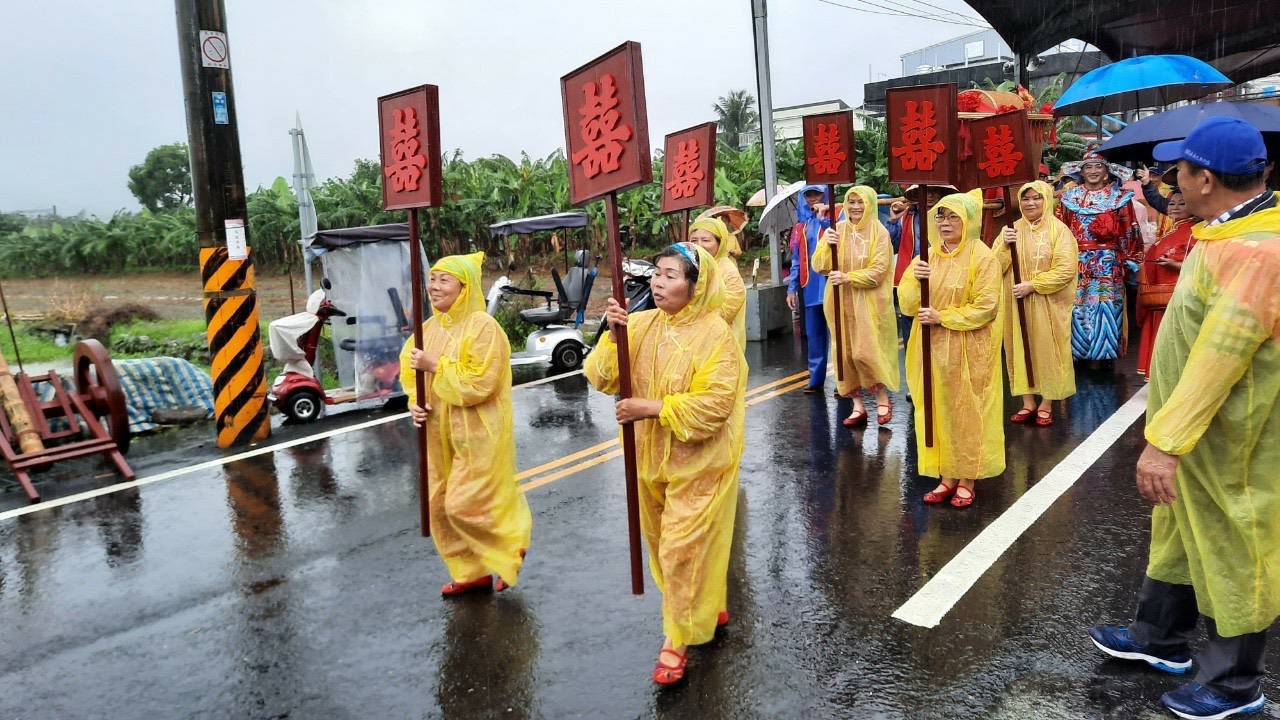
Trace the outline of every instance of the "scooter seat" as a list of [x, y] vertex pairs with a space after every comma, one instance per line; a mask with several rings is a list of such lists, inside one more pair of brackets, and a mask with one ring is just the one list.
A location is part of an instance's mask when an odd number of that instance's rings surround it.
[[551, 307], [542, 307], [527, 309], [520, 311], [520, 317], [527, 322], [539, 326], [543, 326], [558, 322], [563, 322], [569, 314], [556, 305]]

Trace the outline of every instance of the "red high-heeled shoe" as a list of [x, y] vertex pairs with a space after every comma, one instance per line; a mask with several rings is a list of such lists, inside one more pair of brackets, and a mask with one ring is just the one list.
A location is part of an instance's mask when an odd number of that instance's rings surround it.
[[955, 493], [958, 486], [958, 482], [954, 485], [949, 486], [942, 482], [939, 483], [946, 489], [942, 492], [939, 492], [931, 490], [923, 496], [923, 502], [930, 504], [939, 504], [945, 501]]
[[460, 583], [458, 582], [449, 582], [442, 586], [441, 591], [442, 596], [454, 596], [475, 591], [492, 588], [493, 583], [493, 579], [491, 575], [486, 575], [475, 580]]
[[[652, 671], [652, 677], [655, 683], [666, 686], [674, 685], [684, 678], [687, 666], [687, 652], [682, 654], [670, 648], [664, 648], [660, 651], [659, 658]], [[668, 665], [662, 662], [662, 657], [665, 653], [676, 658], [679, 662], [674, 666]]]

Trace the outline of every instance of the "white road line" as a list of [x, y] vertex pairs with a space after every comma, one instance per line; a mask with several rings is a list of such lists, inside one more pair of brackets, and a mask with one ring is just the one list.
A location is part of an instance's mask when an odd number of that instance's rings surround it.
[[[263, 447], [138, 479], [133, 481], [117, 483], [92, 490], [50, 500], [0, 513], [0, 522], [39, 511], [46, 510], [94, 498], [175, 478], [308, 443], [397, 421], [409, 417], [409, 413], [403, 412], [292, 440]], [[513, 389], [527, 388], [582, 374], [582, 369], [517, 385]]]
[[1017, 539], [1110, 448], [1145, 411], [1147, 399], [1147, 388], [1143, 387], [1065, 458], [966, 546], [915, 594], [892, 614], [893, 618], [925, 628], [935, 628], [942, 619], [973, 585]]

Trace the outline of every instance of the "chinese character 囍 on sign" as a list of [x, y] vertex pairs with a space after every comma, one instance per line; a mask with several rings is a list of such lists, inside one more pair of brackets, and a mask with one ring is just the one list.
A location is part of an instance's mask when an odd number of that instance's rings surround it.
[[664, 184], [673, 199], [693, 197], [705, 175], [700, 166], [700, 156], [697, 138], [679, 142], [678, 151], [672, 162], [670, 179]]
[[586, 178], [593, 178], [602, 172], [610, 173], [619, 169], [624, 147], [623, 143], [632, 137], [631, 126], [621, 123], [621, 114], [617, 108], [620, 102], [617, 96], [617, 86], [612, 74], [604, 74], [598, 82], [587, 82], [583, 84], [584, 103], [578, 110], [582, 118], [579, 123], [585, 147], [574, 153], [571, 159], [575, 165], [581, 165]]
[[1007, 125], [999, 125], [986, 128], [985, 134], [981, 141], [983, 158], [978, 165], [980, 169], [985, 170], [988, 177], [993, 178], [1013, 175], [1024, 156], [1015, 146], [1012, 129]]
[[836, 173], [848, 155], [840, 149], [840, 137], [838, 125], [834, 123], [819, 123], [816, 127], [817, 134], [813, 146], [814, 154], [807, 158], [807, 162], [813, 169], [816, 174], [825, 175]]
[[426, 157], [420, 152], [421, 146], [419, 139], [420, 130], [416, 110], [412, 108], [394, 109], [394, 123], [391, 135], [392, 144], [391, 155], [391, 162], [384, 166], [384, 174], [390, 181], [393, 192], [411, 192], [416, 191], [426, 165]]
[[906, 113], [899, 128], [901, 145], [892, 146], [891, 154], [898, 159], [903, 170], [932, 170], [937, 159], [946, 149], [945, 144], [937, 138], [938, 132], [938, 121], [932, 101], [905, 101]]

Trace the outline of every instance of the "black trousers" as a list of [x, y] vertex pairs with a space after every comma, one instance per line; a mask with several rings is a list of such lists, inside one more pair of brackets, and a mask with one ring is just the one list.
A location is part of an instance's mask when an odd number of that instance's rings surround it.
[[[1195, 656], [1197, 671], [1195, 681], [1233, 699], [1252, 700], [1259, 695], [1262, 678], [1265, 672], [1266, 631], [1232, 637], [1219, 636], [1214, 619], [1204, 617], [1208, 638], [1208, 645]], [[1145, 577], [1139, 594], [1136, 616], [1129, 628], [1132, 638], [1160, 655], [1186, 653], [1193, 633], [1200, 618], [1192, 586], [1171, 584]]]

